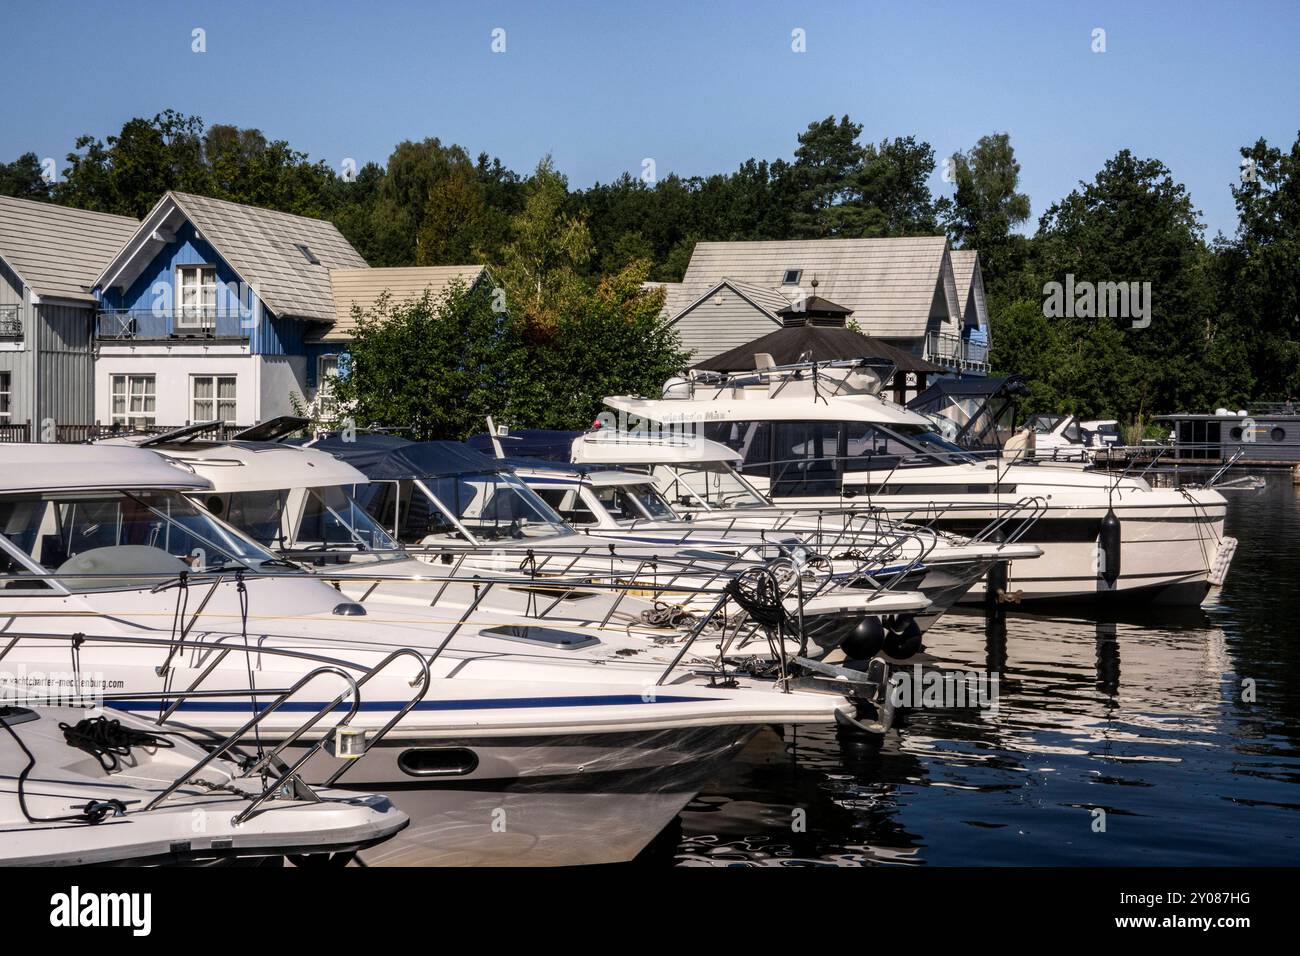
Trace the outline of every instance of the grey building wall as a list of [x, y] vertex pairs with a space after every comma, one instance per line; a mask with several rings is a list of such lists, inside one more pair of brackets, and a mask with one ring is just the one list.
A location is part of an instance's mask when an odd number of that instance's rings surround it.
[[38, 440], [43, 420], [52, 419], [58, 425], [85, 425], [93, 422], [93, 311], [89, 306], [49, 303], [34, 304], [31, 293], [12, 270], [0, 261], [0, 305], [17, 305], [22, 331], [22, 339], [0, 339], [0, 372], [9, 372], [12, 392], [9, 424], [31, 424], [30, 440]]
[[673, 325], [679, 336], [682, 348], [689, 353], [688, 364], [697, 363], [777, 330], [780, 326], [751, 303], [729, 288], [724, 287], [716, 296], [711, 296], [682, 314]]
[[50, 418], [60, 425], [86, 425], [93, 422], [94, 402], [94, 384], [92, 338], [93, 314], [92, 309], [69, 305], [42, 304], [36, 308], [38, 319], [32, 333], [38, 338], [36, 386], [37, 394], [37, 424]]

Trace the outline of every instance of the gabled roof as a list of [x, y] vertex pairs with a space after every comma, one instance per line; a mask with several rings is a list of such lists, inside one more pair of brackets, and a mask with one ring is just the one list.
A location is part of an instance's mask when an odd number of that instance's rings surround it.
[[792, 300], [778, 291], [727, 277], [723, 278], [703, 288], [691, 288], [689, 297], [683, 301], [681, 309], [670, 317], [670, 321], [676, 321], [682, 313], [711, 298], [724, 288], [729, 288], [756, 307], [775, 323], [780, 324], [779, 313], [789, 306]]
[[[266, 307], [279, 316], [331, 322], [335, 314], [331, 296], [330, 270], [336, 268], [365, 268], [367, 264], [331, 222], [192, 194], [169, 191], [145, 218], [127, 244], [100, 274], [97, 285], [122, 285], [132, 276], [131, 266], [143, 256], [146, 262], [160, 247], [160, 230], [166, 230], [184, 217], [255, 292]], [[306, 246], [317, 262], [312, 262], [299, 246]]]
[[458, 281], [468, 287], [474, 286], [485, 273], [487, 267], [480, 265], [333, 269], [330, 273], [330, 284], [334, 306], [333, 325], [315, 338], [321, 341], [345, 341], [350, 338], [356, 324], [352, 311], [354, 305], [368, 311], [385, 291], [389, 292], [394, 303], [417, 299], [427, 290], [435, 299], [444, 293], [451, 284]]
[[987, 308], [982, 281], [982, 273], [979, 263], [978, 251], [970, 249], [950, 250], [954, 279], [960, 306], [965, 317], [968, 309], [974, 308], [976, 323], [982, 328], [987, 328], [988, 323]]
[[100, 271], [137, 229], [139, 222], [132, 218], [71, 208], [50, 203], [0, 196], [0, 256], [39, 297], [94, 302], [91, 290]]
[[[918, 237], [697, 243], [683, 281], [689, 303], [695, 303], [725, 276], [734, 285], [766, 289], [771, 295], [792, 298], [795, 289], [781, 285], [787, 270], [801, 269], [800, 286], [805, 295], [812, 293], [811, 280], [817, 278], [816, 294], [852, 310], [855, 320], [872, 335], [887, 338], [917, 338], [925, 333], [938, 288], [949, 315], [954, 318], [961, 313], [945, 236]], [[793, 294], [787, 296], [776, 290], [785, 288]]]
[[674, 317], [692, 301], [685, 298], [686, 291], [682, 282], [663, 282], [647, 281], [640, 284], [642, 289], [649, 290], [661, 288], [665, 290], [665, 299], [663, 308], [660, 314], [662, 318], [669, 319]]

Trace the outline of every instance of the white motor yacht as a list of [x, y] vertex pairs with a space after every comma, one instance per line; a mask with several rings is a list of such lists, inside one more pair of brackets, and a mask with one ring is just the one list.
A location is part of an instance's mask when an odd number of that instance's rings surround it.
[[[521, 616], [599, 637], [605, 652], [666, 661], [689, 641], [695, 655], [727, 653], [726, 660], [742, 662], [751, 671], [772, 656], [767, 630], [739, 619], [730, 602], [718, 607], [732, 578], [715, 570], [701, 576], [694, 557], [704, 554], [726, 571], [734, 564], [757, 575], [763, 567], [755, 561], [736, 561], [734, 551], [782, 542], [792, 552], [803, 546], [800, 538], [739, 531], [730, 543], [717, 534], [696, 540], [672, 530], [606, 542], [629, 554], [610, 563], [606, 546], [572, 566], [592, 542], [563, 529], [557, 551], [520, 534], [531, 545], [527, 551], [460, 549], [447, 562], [418, 560], [359, 506], [351, 491], [368, 483], [365, 474], [317, 447], [246, 441], [223, 443], [198, 440], [195, 428], [129, 441], [180, 462], [211, 482], [213, 488], [193, 498], [258, 542], [330, 579], [339, 589], [360, 602], [396, 602], [421, 606], [428, 617], [454, 625], [470, 611], [480, 621], [491, 615]], [[811, 649], [802, 648], [798, 633], [790, 633], [784, 644], [787, 654], [822, 653], [838, 632], [846, 633], [866, 616], [905, 615], [926, 609], [927, 598], [897, 586], [869, 591], [837, 591], [787, 598], [794, 619], [816, 640]], [[509, 474], [485, 478], [497, 498], [511, 497], [526, 487]], [[917, 563], [920, 552], [915, 548], [893, 563], [906, 569]], [[711, 607], [713, 627], [701, 638], [694, 634]], [[854, 660], [871, 659], [870, 646], [855, 646]], [[529, 528], [550, 527], [545, 514], [535, 514]], [[408, 496], [420, 502], [420, 487], [412, 480]], [[563, 570], [559, 577], [544, 566], [549, 561]], [[378, 447], [415, 447], [380, 440]], [[682, 594], [692, 603], [693, 611], [679, 606]], [[856, 567], [863, 560], [856, 556], [840, 563]], [[495, 462], [475, 458], [484, 468], [495, 469]], [[450, 446], [458, 462], [467, 451]], [[648, 562], [642, 546], [655, 547]], [[910, 617], [893, 627], [904, 632]], [[526, 509], [531, 502], [520, 499], [517, 509]], [[470, 531], [458, 543], [473, 542]], [[425, 469], [443, 467], [443, 458]]]
[[[894, 517], [962, 535], [986, 533], [991, 522], [1036, 518], [1019, 540], [1043, 549], [1041, 559], [1011, 562], [1007, 579], [994, 584], [1003, 596], [1016, 600], [1132, 600], [1190, 605], [1202, 602], [1214, 580], [1222, 580], [1236, 543], [1224, 535], [1225, 499], [1211, 488], [1152, 488], [1143, 478], [978, 458], [942, 438], [924, 417], [877, 396], [877, 377], [837, 368], [833, 376], [809, 366], [669, 383], [662, 399], [615, 395], [605, 402], [635, 428], [684, 432], [724, 443], [740, 454], [745, 477], [780, 508], [841, 508], [860, 504]], [[980, 599], [984, 588], [976, 588], [967, 597]]]
[[[0, 446], [0, 662], [5, 684], [30, 691], [60, 674], [83, 694], [101, 695], [117, 709], [164, 718], [163, 730], [182, 727], [224, 736], [241, 730], [249, 716], [248, 682], [265, 696], [296, 688], [309, 699], [290, 701], [259, 721], [254, 742], [267, 760], [303, 761], [303, 779], [365, 792], [386, 792], [413, 823], [390, 842], [362, 854], [367, 862], [423, 864], [546, 864], [611, 862], [631, 859], [762, 725], [836, 722], [862, 727], [864, 713], [841, 695], [848, 682], [814, 676], [780, 686], [693, 668], [683, 647], [668, 666], [631, 655], [605, 655], [600, 637], [518, 621], [433, 622], [415, 607], [356, 602], [323, 581], [300, 571], [197, 507], [186, 496], [211, 489], [193, 470], [145, 450], [126, 447], [12, 444]], [[302, 711], [330, 713], [342, 698], [327, 680], [342, 673], [364, 687], [365, 699], [351, 725], [379, 739], [339, 770], [314, 745], [324, 731], [301, 729]]]
[[[576, 532], [504, 464], [455, 441], [411, 443], [382, 436], [356, 436], [355, 441], [334, 437], [310, 444], [345, 460], [364, 473], [369, 483], [356, 491], [369, 513], [425, 560], [499, 573], [523, 568], [540, 577], [591, 577], [629, 587], [630, 593], [677, 606], [690, 613], [712, 614], [738, 574], [762, 575], [774, 559], [781, 565], [775, 585], [786, 614], [799, 620], [800, 636], [808, 634], [822, 647], [835, 646], [869, 619], [913, 613], [927, 609], [930, 600], [918, 592], [885, 586], [854, 586], [868, 581], [875, 566], [869, 555], [846, 554], [816, 562], [801, 560], [797, 535], [787, 540], [679, 543], [675, 534], [607, 537]], [[755, 608], [743, 608], [752, 623]], [[745, 623], [729, 617], [728, 625]]]
[[[1032, 559], [1041, 553], [1037, 546], [963, 538], [854, 511], [803, 512], [778, 510], [760, 499], [746, 507], [734, 496], [723, 509], [702, 504], [697, 510], [680, 512], [659, 490], [656, 476], [647, 471], [633, 472], [601, 465], [569, 464], [511, 459], [515, 474], [574, 527], [601, 536], [627, 536], [644, 541], [649, 534], [685, 546], [717, 547], [722, 542], [793, 535], [810, 550], [822, 554], [858, 553], [875, 557], [879, 565], [871, 577], [880, 582], [900, 576], [896, 586], [924, 594], [931, 606], [908, 619], [916, 621], [922, 633], [972, 588], [998, 562]], [[596, 457], [616, 444], [618, 436], [597, 432], [574, 440], [575, 456]], [[720, 476], [734, 453], [713, 442], [706, 443], [718, 451], [691, 450], [692, 455], [710, 454], [721, 456], [705, 463]], [[640, 454], [642, 468], [655, 453], [646, 442], [635, 442], [635, 454], [624, 446], [618, 456]], [[682, 481], [689, 472], [679, 461], [668, 482]], [[688, 487], [682, 496], [690, 503], [705, 500]], [[666, 454], [679, 459], [683, 450], [668, 448]], [[698, 484], [709, 485], [707, 473]], [[738, 476], [741, 487], [753, 489]]]
[[309, 788], [296, 778], [290, 786], [272, 789], [226, 756], [215, 755], [186, 736], [125, 713], [99, 707], [4, 705], [0, 712], [0, 866], [208, 864], [286, 856], [301, 862], [344, 863], [360, 850], [377, 846], [407, 826], [408, 817], [383, 796]]

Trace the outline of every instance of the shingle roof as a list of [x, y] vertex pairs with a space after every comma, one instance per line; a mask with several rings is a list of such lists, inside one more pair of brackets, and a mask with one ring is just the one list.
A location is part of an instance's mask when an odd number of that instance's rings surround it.
[[694, 302], [725, 277], [744, 286], [762, 288], [777, 296], [786, 270], [802, 269], [801, 284], [804, 294], [813, 294], [812, 278], [818, 281], [815, 293], [853, 310], [854, 320], [872, 335], [888, 338], [912, 338], [922, 336], [926, 331], [937, 284], [942, 281], [949, 316], [960, 315], [955, 286], [947, 263], [947, 242], [944, 236], [921, 237], [697, 243], [683, 281], [688, 305]]
[[472, 286], [486, 272], [483, 265], [455, 266], [378, 268], [347, 268], [330, 270], [330, 281], [334, 309], [332, 326], [317, 338], [322, 341], [341, 341], [349, 338], [356, 325], [352, 312], [353, 305], [357, 305], [364, 311], [370, 309], [382, 293], [389, 292], [394, 303], [418, 298], [427, 290], [436, 298], [444, 292], [451, 283], [458, 280], [467, 286]]
[[664, 306], [660, 314], [664, 318], [671, 318], [675, 316], [692, 301], [685, 298], [685, 288], [681, 282], [663, 282], [647, 281], [640, 284], [646, 290], [661, 288], [665, 290], [665, 297]]
[[974, 276], [975, 265], [978, 259], [978, 251], [966, 249], [952, 249], [950, 253], [956, 287], [959, 299], [964, 309]]
[[[96, 280], [100, 284], [119, 284], [132, 275], [131, 266], [156, 253], [157, 231], [181, 217], [188, 219], [200, 234], [255, 292], [268, 309], [281, 316], [329, 322], [334, 318], [329, 276], [330, 268], [367, 266], [365, 261], [334, 226], [327, 221], [185, 193], [168, 192], [160, 199], [119, 253], [110, 259]], [[313, 262], [299, 245], [310, 251]]]
[[70, 208], [49, 203], [0, 196], [0, 255], [38, 296], [94, 302], [90, 291], [97, 276], [111, 258], [131, 236], [139, 225], [138, 221], [127, 217]]
[[[181, 210], [259, 296], [264, 304], [278, 315], [332, 321], [336, 315], [331, 296], [330, 271], [336, 268], [367, 268], [367, 264], [331, 222], [185, 193], [169, 192]], [[306, 245], [320, 264], [311, 263], [297, 245]]]
[[970, 249], [950, 250], [950, 256], [958, 298], [964, 317], [969, 320], [970, 316], [965, 315], [968, 306], [972, 304], [970, 297], [974, 296], [973, 307], [975, 311], [975, 319], [980, 328], [988, 325], [987, 309], [979, 266], [978, 251]]

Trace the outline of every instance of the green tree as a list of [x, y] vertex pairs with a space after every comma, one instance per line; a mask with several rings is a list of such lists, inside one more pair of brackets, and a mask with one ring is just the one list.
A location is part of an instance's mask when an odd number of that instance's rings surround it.
[[569, 213], [567, 181], [557, 172], [549, 156], [540, 162], [528, 184], [523, 210], [511, 220], [512, 238], [503, 251], [496, 273], [505, 285], [511, 313], [524, 317], [539, 331], [555, 325], [562, 314], [582, 293], [582, 275], [594, 251], [584, 215]]
[[1018, 191], [1020, 169], [1008, 133], [996, 133], [982, 137], [970, 151], [954, 153], [951, 158], [955, 195], [945, 218], [949, 237], [959, 246], [978, 250], [983, 274], [989, 291], [998, 291], [1008, 277], [1022, 268], [1028, 249], [1028, 240], [1013, 233], [1014, 229], [1028, 220], [1031, 211], [1029, 197]]
[[[1150, 325], [1142, 328], [1129, 319], [1089, 318], [1062, 322], [1062, 332], [1072, 341], [1064, 360], [1074, 363], [1066, 393], [1088, 404], [1089, 411], [1098, 411], [1103, 397], [1111, 414], [1141, 417], [1203, 404], [1206, 397], [1205, 359], [1216, 321], [1209, 255], [1202, 238], [1203, 227], [1184, 185], [1175, 182], [1166, 166], [1157, 160], [1139, 159], [1126, 149], [1107, 161], [1096, 177], [1048, 208], [1041, 219], [1034, 243], [1033, 275], [1045, 295], [1047, 281], [1064, 282], [1069, 274], [1078, 282], [1150, 282]], [[1096, 382], [1107, 383], [1099, 392]]]
[[927, 183], [935, 168], [934, 152], [930, 145], [907, 135], [864, 147], [862, 166], [856, 174], [854, 203], [861, 211], [857, 219], [856, 234], [864, 237], [930, 235], [938, 232], [938, 209]]
[[47, 201], [51, 198], [51, 186], [44, 178], [39, 158], [32, 151], [21, 155], [11, 163], [0, 163], [0, 195], [27, 199]]
[[1300, 133], [1287, 151], [1269, 146], [1264, 139], [1241, 149], [1243, 175], [1232, 191], [1239, 216], [1239, 229], [1232, 241], [1220, 240], [1216, 248], [1220, 314], [1228, 328], [1215, 339], [1217, 364], [1224, 365], [1236, 351], [1240, 363], [1253, 372], [1252, 392], [1261, 399], [1284, 400], [1300, 396]]
[[602, 280], [594, 291], [576, 300], [557, 320], [545, 341], [532, 343], [525, 356], [523, 372], [512, 384], [509, 422], [520, 427], [575, 429], [588, 427], [603, 407], [603, 397], [614, 394], [656, 394], [666, 379], [682, 370], [687, 355], [681, 351], [675, 332], [660, 318], [665, 293], [659, 288], [645, 289], [642, 284], [649, 274], [649, 262], [638, 261]]
[[493, 311], [490, 292], [481, 285], [471, 288], [457, 282], [436, 298], [427, 293], [419, 299], [397, 303], [385, 296], [369, 311], [359, 312], [347, 372], [335, 385], [335, 398], [360, 427], [409, 428], [411, 436], [420, 440], [443, 439], [459, 440], [482, 429], [486, 415], [501, 415], [510, 397], [511, 381], [523, 362], [523, 346], [515, 324]]
[[799, 145], [795, 152], [795, 159], [788, 171], [789, 182], [793, 195], [792, 231], [800, 238], [822, 238], [859, 235], [863, 226], [861, 206], [856, 202], [864, 160], [864, 151], [857, 141], [863, 127], [845, 115], [837, 122], [832, 115], [813, 123], [798, 138]]

